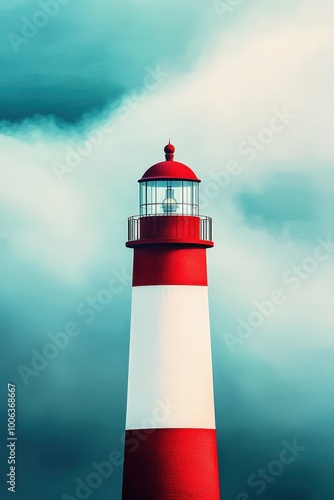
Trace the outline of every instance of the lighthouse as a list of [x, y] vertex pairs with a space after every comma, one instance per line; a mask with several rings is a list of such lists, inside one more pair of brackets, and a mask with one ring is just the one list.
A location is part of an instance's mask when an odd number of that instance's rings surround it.
[[220, 500], [212, 370], [206, 249], [213, 247], [211, 218], [199, 214], [199, 179], [190, 167], [174, 160], [175, 147], [169, 143], [164, 149], [166, 159], [148, 168], [139, 181], [139, 214], [128, 219], [128, 239], [126, 246], [134, 250], [128, 383], [122, 495], [122, 500], [184, 500], [189, 499]]

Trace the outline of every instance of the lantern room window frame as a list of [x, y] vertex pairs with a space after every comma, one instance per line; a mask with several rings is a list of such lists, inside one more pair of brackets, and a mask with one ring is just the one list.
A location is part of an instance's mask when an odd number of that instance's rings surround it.
[[[199, 181], [171, 179], [152, 180], [141, 181], [139, 187], [139, 200], [140, 216], [158, 216], [162, 215], [189, 216], [199, 216]], [[174, 203], [172, 198], [176, 198]]]

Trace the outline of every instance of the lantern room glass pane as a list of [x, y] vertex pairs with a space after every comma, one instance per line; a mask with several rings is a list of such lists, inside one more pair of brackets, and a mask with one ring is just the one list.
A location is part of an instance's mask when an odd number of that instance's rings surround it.
[[199, 185], [198, 183], [194, 183], [193, 190], [193, 205], [196, 206], [197, 206], [197, 212], [198, 214], [199, 206]]
[[186, 215], [193, 215], [192, 196], [193, 187], [193, 183], [190, 181], [183, 181], [183, 210]]
[[146, 205], [147, 201], [146, 200], [146, 182], [142, 182], [140, 185], [140, 189], [139, 200], [140, 206], [145, 205]]
[[146, 193], [147, 193], [146, 209], [146, 213], [147, 215], [151, 215], [155, 214], [156, 194], [156, 182], [154, 181], [150, 181], [146, 183], [147, 185], [147, 189]]

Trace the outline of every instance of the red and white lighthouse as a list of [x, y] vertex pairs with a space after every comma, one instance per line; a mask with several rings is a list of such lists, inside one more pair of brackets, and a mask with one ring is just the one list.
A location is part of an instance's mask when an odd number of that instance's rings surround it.
[[129, 218], [129, 237], [126, 246], [134, 249], [133, 280], [129, 368], [122, 500], [181, 500], [191, 499], [220, 500], [213, 390], [206, 254], [206, 249], [213, 246], [211, 218], [199, 215], [199, 179], [189, 167], [174, 160], [174, 146], [169, 144], [164, 148], [166, 160], [151, 166], [140, 180], [140, 215]]

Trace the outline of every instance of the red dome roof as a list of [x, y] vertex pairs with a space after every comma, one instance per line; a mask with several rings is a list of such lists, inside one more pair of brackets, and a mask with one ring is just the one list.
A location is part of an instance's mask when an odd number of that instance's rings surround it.
[[169, 143], [164, 149], [166, 156], [166, 160], [158, 163], [152, 166], [147, 170], [139, 181], [139, 182], [151, 180], [161, 180], [166, 179], [187, 180], [201, 182], [193, 171], [187, 165], [173, 160], [174, 156], [175, 147]]
[[200, 181], [195, 174], [189, 167], [182, 163], [173, 160], [169, 160], [158, 163], [154, 165], [147, 170], [139, 181], [158, 180], [166, 179], [187, 180], [196, 181], [200, 182]]

